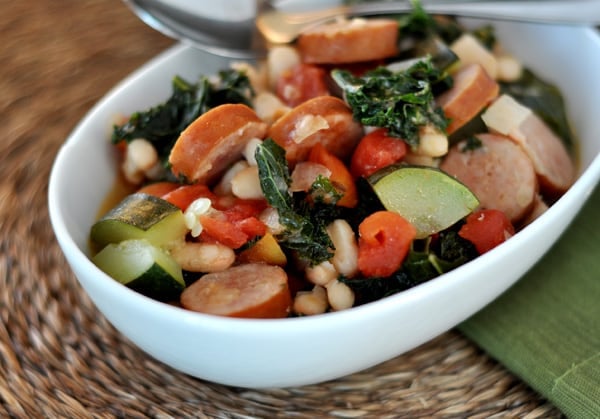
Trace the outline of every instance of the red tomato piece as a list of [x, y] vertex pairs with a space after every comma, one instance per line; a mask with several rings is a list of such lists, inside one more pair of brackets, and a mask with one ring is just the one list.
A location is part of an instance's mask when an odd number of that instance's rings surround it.
[[479, 254], [483, 254], [505, 241], [515, 233], [514, 227], [506, 215], [501, 211], [493, 209], [486, 209], [473, 212], [466, 218], [466, 222], [458, 232], [459, 236], [473, 243]]
[[214, 203], [216, 197], [212, 191], [204, 184], [193, 184], [189, 185], [183, 185], [163, 195], [162, 198], [175, 205], [183, 211], [185, 211], [190, 204], [195, 200], [199, 198], [204, 197], [211, 199]]
[[359, 226], [358, 257], [358, 269], [366, 277], [385, 277], [391, 275], [400, 268], [410, 249], [411, 244], [416, 235], [416, 228], [403, 217], [395, 212], [387, 211], [378, 211], [365, 218]]
[[301, 63], [284, 72], [277, 81], [276, 91], [279, 98], [288, 106], [294, 107], [309, 99], [319, 96], [329, 95], [329, 90], [325, 81], [327, 75], [324, 69], [315, 65], [309, 64]]
[[255, 237], [260, 237], [264, 236], [267, 231], [266, 225], [256, 217], [249, 217], [234, 223], [241, 231], [247, 235], [248, 239], [251, 239]]
[[266, 206], [265, 200], [247, 200], [235, 198], [226, 204], [228, 205], [220, 209], [218, 204], [224, 204], [226, 200], [216, 198], [214, 207], [218, 212], [198, 217], [203, 227], [203, 231], [201, 237], [203, 241], [217, 241], [233, 249], [237, 249], [243, 245], [249, 240], [258, 236], [262, 236], [266, 233], [267, 229], [265, 224], [257, 218], [259, 214]]
[[241, 230], [238, 226], [224, 218], [223, 219], [209, 216], [200, 216], [199, 219], [203, 227], [203, 230], [201, 236], [203, 241], [206, 235], [224, 245], [233, 249], [237, 249], [246, 243], [249, 239], [248, 235]]
[[350, 170], [354, 177], [367, 177], [382, 168], [401, 161], [407, 153], [408, 149], [406, 144], [402, 139], [388, 136], [386, 129], [380, 128], [364, 136], [358, 144], [352, 156], [351, 161]]
[[258, 216], [267, 206], [266, 200], [259, 200], [235, 198], [227, 207], [218, 208], [223, 210], [227, 217], [231, 221], [236, 221], [251, 217]]

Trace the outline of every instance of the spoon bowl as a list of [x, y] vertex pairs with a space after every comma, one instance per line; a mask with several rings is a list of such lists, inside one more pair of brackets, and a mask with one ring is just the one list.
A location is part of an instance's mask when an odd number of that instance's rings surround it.
[[[228, 58], [253, 59], [265, 57], [268, 44], [292, 43], [302, 31], [337, 18], [405, 13], [414, 8], [411, 1], [384, 1], [360, 3], [340, 6], [338, 2], [324, 2], [329, 6], [324, 9], [321, 2], [316, 9], [298, 11], [299, 1], [256, 0], [252, 2], [245, 0], [228, 1], [226, 7], [218, 2], [199, 1], [189, 2], [170, 0], [124, 0], [133, 12], [148, 25], [168, 36], [208, 52]], [[600, 23], [600, 3], [596, 0], [573, 0], [566, 2], [551, 0], [508, 1], [504, 0], [463, 1], [434, 0], [430, 2], [423, 2], [423, 7], [428, 13], [511, 21], [592, 26]]]

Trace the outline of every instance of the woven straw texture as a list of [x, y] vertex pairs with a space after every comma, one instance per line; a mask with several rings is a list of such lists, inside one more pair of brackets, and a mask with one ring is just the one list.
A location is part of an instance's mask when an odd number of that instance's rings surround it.
[[52, 162], [61, 143], [90, 107], [123, 77], [174, 42], [145, 26], [119, 0], [32, 0], [27, 2], [0, 0], [0, 115], [2, 131], [0, 150], [0, 417], [134, 417], [305, 418], [322, 417], [360, 418], [367, 417], [560, 417], [560, 412], [454, 330], [402, 356], [358, 374], [315, 386], [255, 391], [218, 385], [186, 376], [152, 359], [119, 334], [94, 307], [69, 269], [54, 238], [47, 214], [47, 181]]

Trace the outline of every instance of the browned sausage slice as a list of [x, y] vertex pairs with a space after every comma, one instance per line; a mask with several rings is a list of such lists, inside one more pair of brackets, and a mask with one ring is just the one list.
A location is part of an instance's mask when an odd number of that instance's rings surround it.
[[531, 159], [538, 175], [542, 193], [550, 198], [556, 198], [566, 191], [574, 181], [575, 173], [574, 164], [563, 143], [542, 120], [528, 108], [522, 105], [507, 95], [502, 95], [487, 109], [482, 118], [491, 131], [497, 132], [507, 136], [522, 146]]
[[292, 168], [297, 162], [306, 160], [311, 149], [316, 143], [322, 143], [325, 148], [337, 156], [343, 159], [348, 157], [363, 135], [363, 126], [354, 120], [351, 109], [341, 99], [331, 96], [321, 96], [309, 100], [297, 106], [280, 118], [270, 127], [267, 135], [286, 150], [286, 157]]
[[398, 53], [398, 23], [391, 19], [353, 19], [334, 23], [321, 25], [308, 30], [300, 35], [297, 42], [298, 49], [304, 62], [310, 63], [329, 64], [350, 63], [376, 60], [394, 56]]
[[180, 298], [181, 305], [187, 309], [204, 313], [232, 317], [257, 318], [282, 318], [288, 315], [291, 305], [291, 296], [289, 288], [287, 275], [281, 267], [259, 263], [253, 263], [235, 266], [223, 271], [206, 274], [184, 290]]
[[203, 183], [213, 183], [226, 170], [228, 166], [240, 158], [243, 150], [249, 140], [253, 138], [264, 138], [267, 130], [267, 124], [262, 121], [251, 108], [241, 104], [225, 104], [216, 107], [201, 115], [181, 133], [172, 150], [169, 159], [173, 173], [177, 176], [184, 175], [189, 181]]
[[448, 135], [454, 132], [473, 118], [497, 97], [499, 90], [499, 85], [488, 74], [480, 64], [470, 64], [458, 70], [454, 77], [454, 82], [453, 87], [439, 96], [436, 100], [437, 104], [441, 106], [446, 116], [451, 120], [447, 130]]
[[522, 148], [506, 137], [494, 134], [480, 134], [476, 137], [481, 141], [481, 146], [474, 149], [464, 150], [465, 142], [461, 142], [452, 147], [440, 166], [442, 170], [455, 177], [467, 186], [479, 199], [481, 208], [502, 210], [514, 224], [528, 214], [535, 200], [537, 191], [537, 178], [531, 161]]

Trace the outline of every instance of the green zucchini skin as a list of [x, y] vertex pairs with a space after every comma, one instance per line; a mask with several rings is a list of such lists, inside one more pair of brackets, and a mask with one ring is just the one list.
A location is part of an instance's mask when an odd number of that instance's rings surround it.
[[175, 260], [163, 250], [153, 245], [149, 241], [142, 239], [134, 239], [116, 243], [111, 243], [106, 246], [92, 258], [93, 262], [102, 270], [117, 281], [136, 291], [151, 298], [161, 301], [177, 300], [185, 287], [182, 270]]
[[477, 197], [462, 183], [437, 168], [402, 165], [387, 167], [372, 175], [369, 179], [373, 189], [383, 205], [387, 210], [397, 212], [414, 225], [417, 230], [417, 238], [424, 238], [447, 228], [472, 212], [479, 204]]
[[136, 193], [126, 197], [92, 226], [90, 237], [95, 246], [100, 249], [110, 243], [117, 243], [131, 239], [144, 239], [159, 247], [165, 247], [176, 241], [182, 241], [187, 231], [182, 211], [176, 206], [163, 199], [151, 195], [140, 193]]

